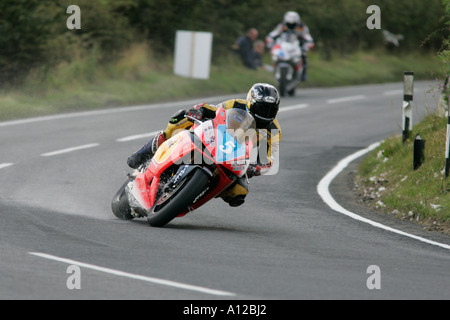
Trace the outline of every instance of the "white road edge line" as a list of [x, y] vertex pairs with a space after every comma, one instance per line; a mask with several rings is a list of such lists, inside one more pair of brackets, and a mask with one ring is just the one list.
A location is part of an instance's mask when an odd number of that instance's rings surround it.
[[366, 218], [360, 216], [347, 210], [337, 203], [330, 193], [329, 188], [331, 183], [351, 162], [375, 149], [381, 144], [381, 142], [377, 142], [364, 149], [350, 155], [343, 159], [329, 172], [322, 178], [317, 187], [317, 191], [325, 203], [333, 210], [343, 214], [359, 221], [370, 224], [370, 225], [405, 236], [433, 245], [441, 247], [450, 250], [450, 245], [437, 242], [392, 228]]
[[298, 104], [300, 105], [296, 105], [284, 107], [280, 108], [278, 112], [280, 113], [281, 112], [289, 111], [293, 110], [302, 109], [309, 107], [309, 105], [307, 104]]
[[382, 94], [385, 96], [400, 95], [398, 96], [402, 97], [404, 92], [403, 91], [402, 89], [399, 89], [395, 90], [386, 91]]
[[95, 143], [91, 143], [93, 144], [88, 144], [75, 147], [68, 148], [50, 152], [45, 153], [41, 154], [41, 156], [46, 157], [53, 156], [61, 154], [68, 153], [75, 151], [96, 147], [100, 145], [101, 144]]
[[227, 296], [235, 296], [236, 294], [229, 292], [218, 290], [216, 290], [198, 286], [181, 283], [157, 278], [150, 277], [134, 274], [112, 269], [89, 264], [69, 259], [59, 257], [43, 253], [35, 252], [29, 252], [29, 254], [43, 258], [64, 263], [81, 267], [117, 276], [129, 278], [153, 283], [187, 290], [195, 291], [212, 295]]
[[139, 134], [133, 135], [117, 139], [115, 140], [118, 142], [125, 142], [140, 139], [152, 137], [158, 133], [160, 131], [152, 131], [154, 132]]
[[0, 163], [0, 169], [2, 169], [13, 165], [13, 163]]
[[326, 100], [328, 104], [332, 104], [344, 102], [359, 100], [364, 99], [367, 97], [364, 95], [355, 95], [357, 96], [353, 96], [338, 98]]
[[[16, 125], [20, 125], [38, 122], [47, 121], [67, 119], [81, 117], [90, 117], [100, 115], [110, 115], [108, 114], [138, 111], [166, 108], [178, 106], [184, 106], [193, 105], [199, 102], [197, 99], [195, 100], [189, 100], [173, 102], [163, 103], [158, 103], [146, 105], [128, 106], [124, 107], [112, 108], [89, 111], [76, 112], [72, 113], [60, 114], [15, 120], [0, 122], [0, 127], [3, 127]], [[229, 98], [228, 96], [219, 96], [217, 97], [213, 97], [207, 98], [210, 100], [223, 100]]]

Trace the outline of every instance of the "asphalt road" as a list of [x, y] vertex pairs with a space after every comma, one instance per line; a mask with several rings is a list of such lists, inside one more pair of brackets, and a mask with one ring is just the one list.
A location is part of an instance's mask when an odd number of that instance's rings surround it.
[[[176, 219], [163, 228], [150, 228], [145, 220], [118, 221], [110, 210], [110, 200], [124, 180], [127, 172], [126, 158], [148, 140], [146, 134], [162, 129], [171, 115], [179, 109], [188, 107], [201, 100], [106, 110], [0, 123], [0, 299], [262, 299], [450, 299], [450, 250], [378, 228], [333, 211], [317, 194], [317, 184], [341, 159], [375, 142], [400, 132], [402, 93], [402, 83], [393, 84], [300, 90], [296, 96], [282, 99], [279, 121], [283, 131], [279, 171], [276, 175], [252, 178], [246, 203], [241, 208], [231, 208], [219, 199], [182, 218]], [[332, 183], [331, 192], [342, 205], [364, 216], [448, 245], [450, 238], [436, 233], [426, 233], [419, 228], [378, 215], [352, 202], [344, 172]], [[435, 101], [434, 94], [426, 93], [431, 83], [415, 82], [414, 115], [416, 122]], [[367, 283], [373, 280], [370, 266], [377, 266], [380, 288], [369, 289]], [[231, 97], [203, 98], [204, 102], [215, 103]], [[68, 283], [79, 283], [81, 289], [68, 289]], [[77, 264], [80, 270], [69, 269]]]

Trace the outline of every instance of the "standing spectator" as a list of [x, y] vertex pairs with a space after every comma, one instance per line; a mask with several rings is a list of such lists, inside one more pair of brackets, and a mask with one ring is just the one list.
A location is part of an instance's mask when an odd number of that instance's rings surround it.
[[252, 69], [257, 69], [258, 65], [257, 64], [257, 59], [254, 58], [259, 54], [254, 50], [254, 43], [258, 36], [259, 35], [257, 29], [251, 28], [247, 30], [246, 34], [240, 37], [236, 40], [237, 50], [245, 66]]

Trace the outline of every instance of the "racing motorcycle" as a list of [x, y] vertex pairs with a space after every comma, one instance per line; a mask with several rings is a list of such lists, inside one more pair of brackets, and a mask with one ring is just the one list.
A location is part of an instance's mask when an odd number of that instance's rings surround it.
[[256, 128], [255, 121], [252, 115], [244, 110], [234, 108], [226, 110], [221, 106], [216, 110], [216, 118], [202, 122], [188, 116], [194, 123], [190, 130], [184, 130], [174, 135], [163, 143], [154, 154], [153, 158], [128, 175], [128, 179], [114, 196], [111, 205], [114, 215], [120, 219], [127, 220], [146, 217], [149, 224], [155, 227], [162, 227], [177, 217], [182, 217], [214, 198], [229, 187], [238, 179], [246, 175], [247, 170], [253, 158], [252, 152], [256, 147]]
[[278, 83], [278, 88], [281, 96], [285, 96], [287, 92], [290, 96], [293, 96], [297, 87], [301, 80], [301, 75], [303, 71], [302, 54], [300, 43], [296, 36], [289, 32], [283, 32], [277, 39], [274, 45], [272, 46], [271, 51], [272, 60], [274, 65], [274, 72], [275, 78]]

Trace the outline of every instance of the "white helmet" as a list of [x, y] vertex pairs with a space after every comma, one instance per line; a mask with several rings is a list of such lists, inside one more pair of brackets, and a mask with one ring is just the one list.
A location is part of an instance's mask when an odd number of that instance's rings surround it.
[[299, 25], [300, 25], [301, 21], [300, 15], [297, 12], [293, 11], [289, 11], [285, 13], [284, 18], [284, 23], [288, 28], [292, 29]]

